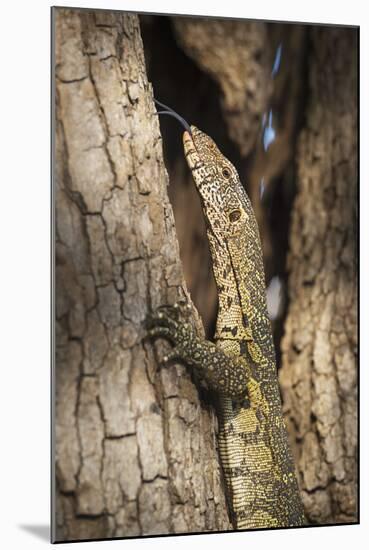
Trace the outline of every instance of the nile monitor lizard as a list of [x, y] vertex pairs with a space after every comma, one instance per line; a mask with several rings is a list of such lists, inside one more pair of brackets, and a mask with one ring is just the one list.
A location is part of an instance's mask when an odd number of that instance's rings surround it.
[[[235, 168], [222, 154], [212, 139], [194, 126], [190, 126], [175, 113], [187, 129], [183, 134], [184, 152], [200, 197], [206, 225], [219, 301], [215, 338], [215, 343], [199, 338], [190, 324], [181, 322], [170, 307], [160, 308], [149, 320], [149, 337], [167, 339], [174, 347], [164, 361], [179, 360], [191, 367], [217, 395], [217, 409], [219, 425], [218, 443], [232, 523], [235, 529], [295, 526], [304, 524], [304, 514], [282, 412], [271, 329], [266, 303], [265, 280], [259, 233], [253, 209]], [[168, 114], [174, 113], [164, 106]]]

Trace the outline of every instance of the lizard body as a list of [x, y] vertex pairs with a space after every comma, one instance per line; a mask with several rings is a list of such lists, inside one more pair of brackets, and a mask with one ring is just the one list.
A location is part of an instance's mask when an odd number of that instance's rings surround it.
[[282, 412], [272, 336], [266, 303], [265, 280], [259, 232], [252, 207], [234, 166], [222, 154], [212, 139], [194, 126], [186, 130], [183, 139], [185, 156], [200, 196], [205, 219], [219, 301], [215, 339], [215, 343], [200, 339], [188, 323], [182, 324], [165, 308], [151, 318], [149, 334], [152, 338], [165, 337], [175, 346], [166, 360], [181, 360], [194, 369], [217, 395], [217, 410], [219, 425], [218, 443], [232, 523], [236, 529], [275, 527], [300, 525], [304, 524], [304, 514]]

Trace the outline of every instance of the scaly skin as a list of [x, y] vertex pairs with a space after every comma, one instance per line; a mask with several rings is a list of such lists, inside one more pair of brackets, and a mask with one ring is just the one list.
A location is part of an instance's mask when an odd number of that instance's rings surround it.
[[240, 182], [236, 169], [221, 153], [211, 138], [192, 125], [191, 132], [184, 132], [184, 151], [202, 202], [218, 293], [219, 305], [215, 338], [215, 344], [198, 338], [189, 323], [181, 323], [175, 309], [165, 306], [149, 320], [149, 335], [153, 338], [164, 337], [175, 346], [165, 361], [179, 360], [190, 366], [218, 396], [219, 447], [232, 523], [236, 529], [295, 526], [304, 524], [304, 515], [282, 412], [271, 329], [266, 304], [265, 281], [259, 232], [251, 204]]

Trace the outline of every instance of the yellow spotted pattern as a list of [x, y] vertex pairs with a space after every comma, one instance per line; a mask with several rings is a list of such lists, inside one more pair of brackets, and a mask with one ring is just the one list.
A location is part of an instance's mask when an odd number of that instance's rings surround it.
[[[210, 342], [203, 342], [203, 369], [212, 389], [218, 392], [219, 448], [232, 522], [237, 529], [290, 526], [304, 524], [304, 513], [282, 413], [271, 329], [266, 306], [265, 279], [259, 233], [253, 209], [234, 167], [224, 156], [209, 136], [192, 126], [192, 135], [184, 132], [184, 152], [201, 199], [218, 292], [219, 303], [215, 339], [219, 353], [209, 354]], [[219, 362], [214, 363], [212, 357]]]

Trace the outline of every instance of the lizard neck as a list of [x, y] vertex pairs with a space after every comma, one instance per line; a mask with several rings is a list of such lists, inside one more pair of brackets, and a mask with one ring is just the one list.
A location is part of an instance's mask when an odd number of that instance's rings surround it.
[[251, 337], [250, 333], [248, 313], [243, 302], [242, 293], [239, 282], [240, 277], [236, 274], [239, 266], [234, 264], [236, 259], [232, 258], [227, 241], [220, 242], [211, 231], [208, 231], [208, 238], [212, 257], [213, 271], [217, 287], [218, 295], [218, 312], [215, 337], [216, 340], [247, 340]]
[[208, 238], [212, 255], [213, 271], [217, 286], [219, 303], [215, 337], [216, 341], [229, 340], [255, 342], [262, 352], [263, 356], [274, 361], [274, 355], [271, 328], [266, 303], [265, 280], [260, 241], [258, 231], [251, 227], [249, 233], [241, 235], [234, 239], [230, 239], [220, 242], [208, 229]]

